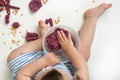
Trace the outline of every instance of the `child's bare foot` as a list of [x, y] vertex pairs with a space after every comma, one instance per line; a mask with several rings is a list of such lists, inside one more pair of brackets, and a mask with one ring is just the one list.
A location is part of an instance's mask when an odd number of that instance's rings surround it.
[[44, 55], [44, 60], [45, 60], [47, 65], [50, 66], [57, 64], [59, 61], [59, 60], [55, 54], [51, 52], [52, 53], [48, 53]]
[[89, 9], [85, 12], [84, 17], [84, 19], [92, 18], [96, 19], [107, 9], [113, 6], [111, 5], [113, 4], [108, 4], [104, 3], [94, 8]]
[[47, 29], [51, 26], [48, 26], [46, 23], [45, 25], [45, 21], [44, 23], [41, 19], [39, 22], [40, 32], [40, 36], [42, 39], [45, 35], [45, 33], [49, 30]]

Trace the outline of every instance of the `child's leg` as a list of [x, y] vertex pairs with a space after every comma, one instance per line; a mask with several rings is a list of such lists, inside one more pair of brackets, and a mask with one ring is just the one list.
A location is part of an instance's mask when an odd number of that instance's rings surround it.
[[86, 11], [84, 15], [84, 22], [80, 31], [78, 32], [80, 37], [81, 43], [80, 53], [83, 54], [84, 58], [85, 56], [86, 61], [89, 59], [91, 46], [93, 39], [95, 31], [96, 25], [97, 20], [98, 18], [104, 11], [112, 6], [111, 4], [104, 4], [106, 3], [102, 4], [94, 8], [92, 8]]
[[8, 57], [8, 60], [6, 61], [9, 61], [17, 56], [18, 56], [27, 52], [35, 51], [40, 50], [42, 50], [42, 41], [46, 31], [48, 30], [49, 26], [42, 21], [39, 21], [40, 33], [40, 38], [36, 40], [30, 42], [17, 48], [12, 51]]

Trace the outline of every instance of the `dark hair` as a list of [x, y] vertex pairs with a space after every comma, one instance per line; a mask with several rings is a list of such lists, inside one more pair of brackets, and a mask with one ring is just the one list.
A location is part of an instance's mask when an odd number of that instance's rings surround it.
[[43, 77], [41, 80], [63, 80], [63, 75], [62, 77], [61, 73], [56, 70], [53, 70], [49, 72], [44, 76]]

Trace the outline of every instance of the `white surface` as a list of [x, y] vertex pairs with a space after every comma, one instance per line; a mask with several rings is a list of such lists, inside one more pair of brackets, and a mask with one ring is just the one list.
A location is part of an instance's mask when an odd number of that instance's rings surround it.
[[[86, 10], [91, 7], [93, 7], [101, 3], [105, 2], [112, 3], [113, 5], [113, 7], [105, 12], [99, 19], [97, 25], [95, 37], [93, 43], [91, 50], [91, 56], [89, 62], [88, 62], [90, 74], [90, 80], [120, 80], [120, 75], [119, 77], [120, 71], [120, 63], [119, 65], [120, 57], [120, 35], [119, 37], [120, 31], [120, 15], [119, 17], [120, 11], [120, 1], [118, 0], [96, 0], [96, 2], [92, 4], [92, 0], [49, 0], [49, 2], [40, 9], [40, 10], [33, 14], [31, 13], [30, 12], [28, 8], [28, 4], [30, 0], [11, 0], [11, 4], [13, 4], [18, 6], [22, 9], [20, 9], [18, 14], [16, 15], [11, 14], [10, 23], [9, 25], [5, 25], [4, 22], [4, 15], [6, 14], [5, 11], [1, 13], [0, 11], [1, 18], [0, 16], [0, 79], [3, 80], [10, 80], [10, 74], [9, 74], [6, 62], [6, 59], [11, 50], [17, 47], [19, 47], [11, 43], [11, 39], [21, 40], [20, 41], [19, 46], [22, 45], [25, 41], [21, 36], [22, 34], [25, 35], [26, 30], [36, 32], [38, 28], [37, 27], [37, 23], [39, 19], [43, 19], [44, 20], [47, 18], [51, 17], [54, 19], [56, 19], [59, 15], [61, 22], [58, 24], [63, 24], [67, 26], [70, 26], [77, 31], [80, 27], [83, 21], [82, 17], [85, 10]], [[14, 37], [10, 34], [10, 30], [9, 29], [14, 21], [19, 21], [19, 22], [22, 26], [16, 31], [18, 32], [16, 37]], [[2, 35], [3, 31], [5, 33], [4, 36]], [[2, 44], [6, 41], [6, 45]], [[19, 16], [22, 14], [24, 14], [24, 16]], [[78, 12], [75, 11], [78, 10]], [[12, 47], [12, 49], [9, 48]]]

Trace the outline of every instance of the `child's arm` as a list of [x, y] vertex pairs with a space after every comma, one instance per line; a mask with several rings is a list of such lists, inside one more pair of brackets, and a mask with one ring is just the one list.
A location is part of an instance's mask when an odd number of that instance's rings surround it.
[[62, 48], [66, 53], [69, 58], [76, 69], [77, 70], [77, 74], [75, 75], [79, 75], [80, 79], [81, 80], [81, 78], [84, 80], [88, 80], [88, 71], [87, 64], [83, 56], [82, 57], [82, 53], [81, 55], [80, 52], [74, 47], [71, 37], [70, 33], [68, 34], [68, 38], [66, 37], [63, 31], [58, 31], [58, 37], [57, 35], [58, 39], [58, 40]]
[[[87, 64], [84, 58], [76, 48], [74, 47], [72, 48], [71, 46], [71, 50], [69, 47], [69, 50], [66, 51], [67, 54], [70, 59], [76, 70], [76, 72], [75, 77], [79, 77], [80, 79], [81, 80], [81, 79], [86, 80], [88, 80], [89, 77]], [[77, 80], [76, 78], [75, 80]]]
[[20, 70], [17, 75], [16, 80], [31, 80], [32, 77], [39, 71], [43, 68], [47, 67], [48, 66], [53, 65], [57, 63], [58, 63], [59, 60], [58, 59], [54, 54], [55, 53], [49, 53], [45, 54], [45, 56], [42, 56], [44, 57], [38, 59], [34, 61], [29, 63]]

